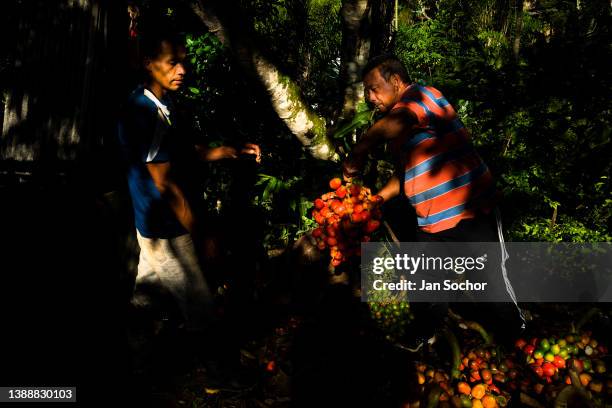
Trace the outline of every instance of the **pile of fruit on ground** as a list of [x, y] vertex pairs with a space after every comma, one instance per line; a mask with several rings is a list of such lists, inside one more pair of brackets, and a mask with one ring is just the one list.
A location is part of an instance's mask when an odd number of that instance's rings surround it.
[[589, 331], [559, 335], [534, 336], [528, 339], [522, 338], [516, 339], [514, 350], [507, 350], [494, 344], [491, 339], [476, 341], [472, 336], [462, 348], [453, 334], [445, 336], [450, 344], [452, 363], [448, 365], [441, 364], [435, 365], [419, 362], [415, 363], [416, 379], [420, 387], [421, 399], [404, 403], [404, 407], [482, 407], [489, 408], [509, 406], [553, 407], [582, 406], [606, 407], [612, 399], [612, 380], [607, 371], [606, 362], [609, 358], [607, 347], [596, 340]]

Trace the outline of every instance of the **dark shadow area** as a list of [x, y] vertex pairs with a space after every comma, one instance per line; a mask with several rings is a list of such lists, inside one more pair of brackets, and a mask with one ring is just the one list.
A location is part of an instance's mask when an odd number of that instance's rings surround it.
[[125, 374], [125, 358], [119, 325], [122, 319], [118, 299], [122, 298], [118, 284], [125, 272], [125, 263], [117, 249], [118, 234], [113, 220], [104, 205], [92, 195], [74, 190], [74, 186], [39, 187], [28, 185], [1, 188], [0, 213], [4, 245], [3, 254], [1, 309], [4, 325], [3, 344], [7, 352], [3, 360], [2, 385], [64, 385], [77, 387], [77, 399], [81, 402], [112, 399], [110, 391], [100, 391], [100, 383], [121, 390], [121, 377]]

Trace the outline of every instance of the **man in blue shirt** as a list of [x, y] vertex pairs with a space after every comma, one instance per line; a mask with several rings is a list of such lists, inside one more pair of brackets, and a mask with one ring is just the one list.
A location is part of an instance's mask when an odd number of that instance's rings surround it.
[[[173, 106], [169, 95], [182, 87], [186, 70], [184, 64], [186, 50], [181, 41], [171, 35], [160, 33], [149, 37], [142, 47], [143, 61], [146, 77], [144, 85], [136, 89], [130, 97], [120, 120], [119, 133], [120, 144], [126, 161], [128, 184], [133, 203], [138, 241], [141, 248], [135, 290], [136, 295], [140, 287], [147, 284], [160, 285], [166, 288], [176, 301], [183, 315], [185, 327], [198, 331], [207, 327], [211, 320], [211, 307], [212, 297], [198, 261], [199, 256], [211, 242], [205, 238], [203, 225], [190, 199], [186, 181], [180, 170], [187, 155], [192, 154], [205, 161], [237, 158], [239, 154], [254, 154], [259, 163], [261, 154], [258, 145], [248, 143], [240, 149], [227, 146], [212, 148], [193, 144], [188, 135], [178, 131]], [[139, 299], [135, 296], [132, 301], [137, 307]]]

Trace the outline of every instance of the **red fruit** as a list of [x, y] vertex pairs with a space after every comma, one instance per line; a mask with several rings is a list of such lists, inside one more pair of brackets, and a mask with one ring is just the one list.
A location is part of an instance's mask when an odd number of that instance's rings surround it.
[[380, 224], [380, 222], [376, 220], [369, 220], [366, 225], [365, 227], [365, 231], [368, 233], [371, 233], [375, 231], [379, 228]]
[[[343, 219], [342, 222], [342, 227], [344, 231], [350, 230], [353, 226], [350, 219]], [[352, 213], [351, 216], [352, 218]]]
[[324, 241], [319, 241], [317, 245], [318, 249], [323, 250], [326, 248], [326, 245]]
[[535, 350], [535, 346], [530, 344], [531, 345], [528, 345], [524, 346], [523, 351], [526, 355], [532, 355]]
[[580, 372], [584, 371], [584, 365], [583, 361], [579, 359], [574, 358], [570, 360], [569, 359], [569, 364], [570, 368], [574, 369], [577, 373], [582, 373]]
[[335, 178], [331, 180], [330, 179], [329, 185], [332, 190], [337, 190], [342, 184], [342, 180], [339, 178]]
[[565, 360], [560, 356], [558, 355], [556, 356], [555, 356], [553, 361], [552, 363], [558, 368], [565, 368], [566, 366]]
[[337, 259], [333, 259], [332, 262], [331, 261], [333, 267], [335, 267], [339, 266], [342, 262], [341, 260]]
[[347, 192], [346, 188], [343, 185], [336, 190], [336, 195], [340, 198], [344, 198], [346, 196]]
[[522, 350], [527, 344], [527, 343], [524, 339], [520, 338], [515, 342], [515, 347]]
[[353, 212], [356, 213], [361, 213], [363, 210], [363, 205], [359, 204], [355, 204], [353, 208]]
[[371, 238], [371, 237], [367, 235], [363, 235], [361, 241], [364, 242], [370, 242]]
[[357, 185], [353, 184], [353, 186], [352, 184], [349, 190], [351, 195], [352, 196], [356, 196], [360, 193], [361, 187]]
[[481, 377], [484, 381], [488, 381], [491, 380], [492, 376], [492, 375], [491, 371], [487, 369], [484, 369], [480, 371]]
[[544, 363], [542, 367], [543, 375], [547, 377], [551, 377], [556, 373], [557, 369], [554, 364], [547, 362], [545, 363]]
[[359, 223], [362, 221], [361, 214], [359, 213], [353, 212], [350, 217], [351, 222], [355, 223]]
[[325, 217], [326, 218], [332, 215], [334, 213], [328, 208], [322, 208], [320, 212], [321, 216]]
[[337, 241], [336, 238], [332, 237], [328, 237], [326, 243], [327, 241], [327, 245], [332, 246], [333, 246], [337, 245]]
[[343, 215], [346, 214], [346, 208], [343, 204], [336, 206], [336, 208], [334, 210], [335, 213], [339, 215]]
[[319, 198], [315, 200], [314, 203], [315, 208], [319, 209], [319, 210], [325, 207], [325, 202], [320, 198]]
[[334, 226], [330, 225], [326, 227], [326, 231], [327, 235], [331, 237], [335, 237], [337, 234], [337, 228]]
[[315, 221], [320, 225], [324, 225], [325, 221], [325, 217], [322, 216], [322, 215], [318, 215], [315, 217]]
[[471, 371], [471, 378], [472, 378], [477, 381], [480, 381], [481, 379], [480, 373], [476, 370], [472, 370], [474, 371]]
[[543, 377], [544, 373], [543, 374], [543, 369], [541, 366], [537, 365], [531, 365], [531, 367], [535, 374], [539, 377]]
[[321, 227], [318, 228], [314, 229], [312, 233], [312, 236], [316, 238], [321, 236], [323, 232]]
[[268, 362], [266, 366], [266, 371], [270, 372], [274, 372], [276, 369], [276, 364], [274, 360], [272, 360]]
[[360, 214], [363, 221], [367, 221], [370, 220], [371, 216], [370, 211], [366, 210], [365, 210]]

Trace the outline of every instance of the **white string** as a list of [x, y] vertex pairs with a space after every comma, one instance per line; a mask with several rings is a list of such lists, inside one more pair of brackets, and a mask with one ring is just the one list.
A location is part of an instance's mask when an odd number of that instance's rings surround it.
[[509, 259], [509, 255], [506, 249], [502, 226], [501, 215], [498, 207], [494, 209], [496, 218], [497, 229], [500, 245], [502, 258], [501, 261], [501, 266], [502, 274], [505, 284], [506, 290], [516, 307], [519, 313], [522, 322], [521, 328], [525, 330], [526, 324], [526, 320], [523, 312], [518, 305], [515, 293], [512, 286], [508, 276], [505, 264], [507, 259]]

